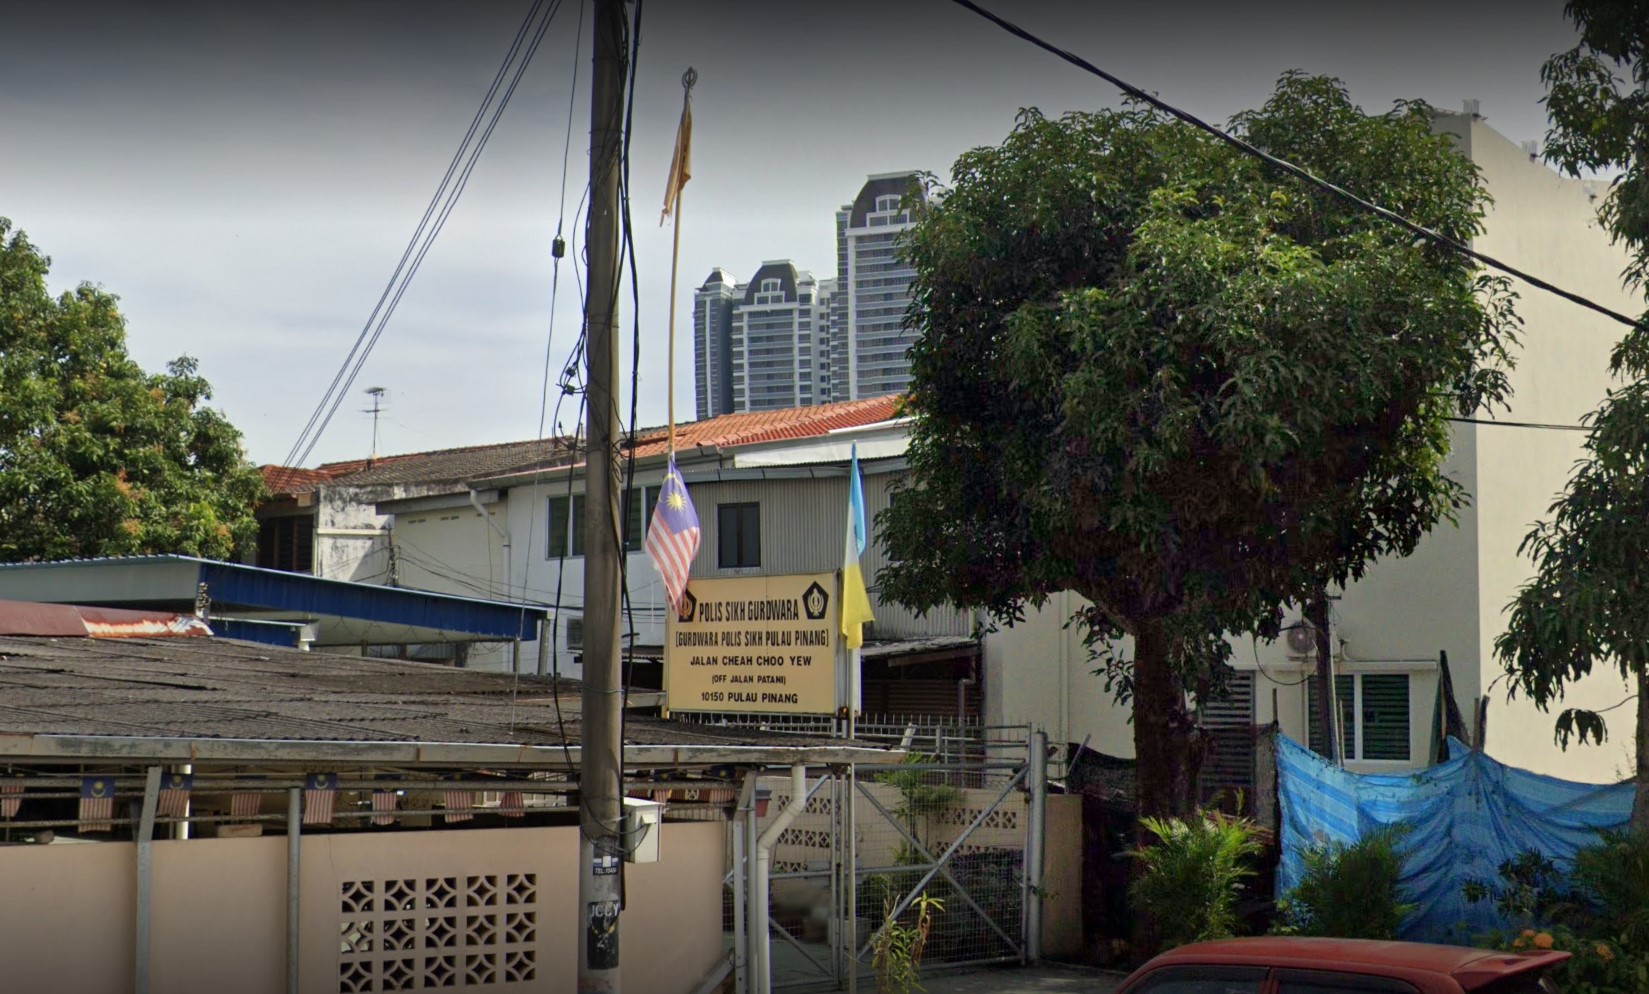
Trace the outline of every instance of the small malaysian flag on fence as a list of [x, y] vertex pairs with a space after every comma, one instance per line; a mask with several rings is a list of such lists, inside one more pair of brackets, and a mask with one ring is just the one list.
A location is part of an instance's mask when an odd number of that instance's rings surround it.
[[520, 818], [524, 816], [524, 793], [519, 791], [504, 791], [501, 796], [498, 814], [504, 817]]
[[333, 819], [337, 778], [336, 773], [315, 773], [306, 776], [303, 803], [302, 825], [332, 825]]
[[252, 819], [261, 813], [263, 796], [261, 792], [244, 790], [232, 794], [230, 801], [230, 814], [233, 819]]
[[377, 789], [372, 792], [371, 803], [374, 814], [371, 820], [374, 825], [387, 826], [395, 823], [398, 804], [398, 796], [395, 789]]
[[473, 798], [473, 792], [466, 789], [448, 789], [444, 791], [445, 823], [450, 824], [472, 820]]
[[24, 788], [23, 784], [6, 784], [0, 786], [0, 817], [8, 819], [15, 818], [19, 812]]
[[108, 832], [113, 829], [111, 823], [114, 807], [115, 783], [112, 777], [102, 776], [94, 776], [82, 778], [78, 810], [79, 829], [84, 832]]
[[169, 773], [163, 777], [157, 800], [157, 815], [164, 817], [182, 818], [187, 816], [190, 795], [192, 790], [193, 774]]

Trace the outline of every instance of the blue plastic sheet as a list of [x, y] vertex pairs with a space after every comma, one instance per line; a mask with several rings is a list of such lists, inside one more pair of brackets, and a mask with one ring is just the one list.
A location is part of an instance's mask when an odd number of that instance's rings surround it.
[[1564, 867], [1578, 849], [1597, 841], [1600, 830], [1623, 827], [1631, 814], [1632, 784], [1600, 785], [1569, 782], [1506, 766], [1451, 740], [1449, 761], [1426, 770], [1386, 775], [1356, 774], [1334, 767], [1302, 746], [1279, 736], [1277, 748], [1282, 857], [1277, 877], [1278, 895], [1285, 895], [1300, 879], [1304, 852], [1316, 842], [1354, 842], [1371, 829], [1401, 822], [1411, 827], [1404, 844], [1403, 899], [1418, 906], [1405, 923], [1403, 939], [1466, 944], [1482, 933], [1514, 924], [1501, 921], [1491, 901], [1467, 904], [1461, 889], [1470, 879], [1499, 883], [1499, 864], [1532, 849]]

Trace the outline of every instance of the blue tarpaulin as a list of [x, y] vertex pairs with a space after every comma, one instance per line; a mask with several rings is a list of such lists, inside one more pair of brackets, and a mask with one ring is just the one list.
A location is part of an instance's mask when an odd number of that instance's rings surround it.
[[1600, 830], [1625, 827], [1634, 793], [1630, 783], [1603, 786], [1570, 782], [1508, 767], [1451, 739], [1449, 761], [1421, 771], [1377, 775], [1349, 773], [1301, 746], [1278, 735], [1277, 748], [1282, 858], [1277, 877], [1278, 896], [1285, 895], [1300, 879], [1305, 851], [1316, 842], [1354, 842], [1369, 830], [1402, 822], [1411, 828], [1404, 842], [1405, 864], [1401, 882], [1405, 899], [1418, 907], [1405, 923], [1403, 939], [1464, 943], [1489, 930], [1505, 927], [1489, 901], [1468, 905], [1461, 888], [1472, 879], [1498, 884], [1499, 865], [1531, 849], [1564, 866], [1579, 848], [1597, 842]]

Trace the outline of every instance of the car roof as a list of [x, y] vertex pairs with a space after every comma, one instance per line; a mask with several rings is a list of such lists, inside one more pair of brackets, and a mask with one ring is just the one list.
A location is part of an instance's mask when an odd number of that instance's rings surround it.
[[1567, 953], [1553, 952], [1515, 954], [1485, 949], [1391, 941], [1296, 937], [1258, 937], [1199, 943], [1176, 948], [1153, 959], [1151, 968], [1180, 964], [1260, 965], [1306, 969], [1391, 968], [1450, 976], [1467, 992], [1509, 976], [1530, 971], [1540, 971], [1568, 958]]

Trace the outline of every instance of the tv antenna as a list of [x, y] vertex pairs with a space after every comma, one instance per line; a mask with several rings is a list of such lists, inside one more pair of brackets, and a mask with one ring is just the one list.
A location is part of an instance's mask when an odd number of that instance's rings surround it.
[[362, 409], [362, 413], [368, 413], [372, 415], [372, 444], [367, 462], [370, 468], [378, 456], [380, 415], [382, 411], [382, 402], [387, 392], [385, 388], [378, 386], [372, 386], [363, 391], [372, 397], [372, 409]]

